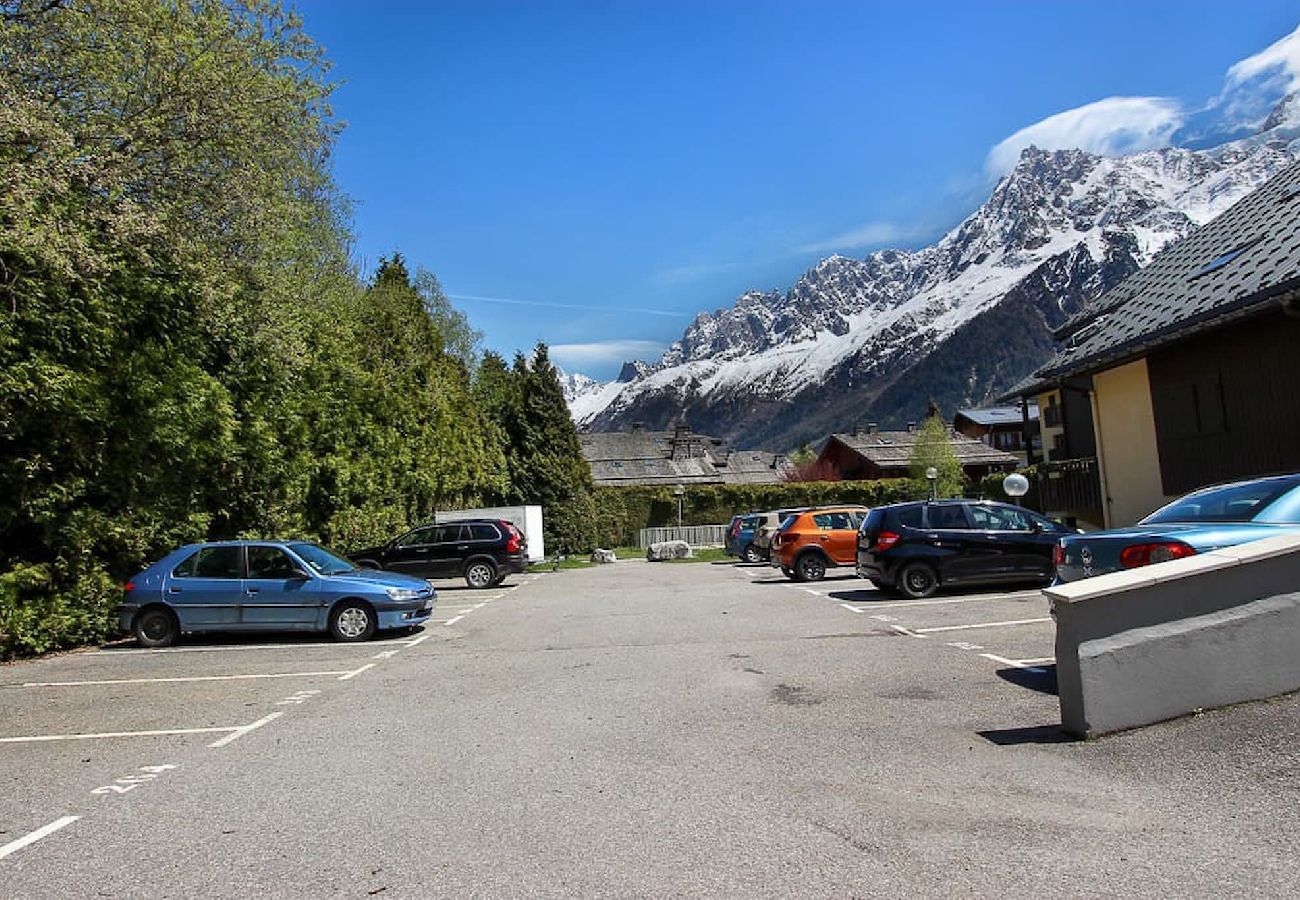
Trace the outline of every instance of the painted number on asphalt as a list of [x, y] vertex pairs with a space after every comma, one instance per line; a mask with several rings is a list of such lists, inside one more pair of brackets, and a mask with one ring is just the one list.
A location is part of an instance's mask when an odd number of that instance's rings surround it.
[[137, 771], [141, 774], [135, 774], [116, 779], [113, 784], [105, 785], [93, 789], [89, 792], [96, 795], [106, 795], [123, 794], [143, 784], [158, 778], [160, 774], [176, 768], [176, 765], [152, 765], [140, 767]]

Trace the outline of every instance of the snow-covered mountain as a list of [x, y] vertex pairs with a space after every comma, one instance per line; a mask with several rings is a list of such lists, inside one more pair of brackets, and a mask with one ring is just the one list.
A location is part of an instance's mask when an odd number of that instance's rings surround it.
[[748, 292], [726, 308], [699, 315], [656, 364], [629, 363], [615, 382], [583, 385], [569, 400], [576, 421], [595, 430], [621, 429], [636, 421], [659, 428], [682, 416], [695, 429], [744, 445], [783, 449], [869, 419], [890, 425], [921, 416], [932, 397], [945, 409], [988, 402], [1042, 362], [1051, 351], [1050, 330], [1146, 262], [1164, 246], [1204, 224], [1300, 156], [1300, 99], [1284, 99], [1259, 134], [1208, 150], [1169, 148], [1110, 158], [1078, 150], [1042, 151], [1030, 146], [984, 204], [934, 245], [915, 251], [881, 250], [859, 260], [836, 255], [818, 263], [785, 292]]

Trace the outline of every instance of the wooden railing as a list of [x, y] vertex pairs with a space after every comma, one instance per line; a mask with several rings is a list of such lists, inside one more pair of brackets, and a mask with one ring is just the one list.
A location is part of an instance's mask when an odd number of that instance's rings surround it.
[[1095, 514], [1099, 516], [1103, 508], [1098, 467], [1096, 458], [1083, 458], [1039, 463], [1036, 467], [1039, 492], [1044, 511], [1077, 515]]

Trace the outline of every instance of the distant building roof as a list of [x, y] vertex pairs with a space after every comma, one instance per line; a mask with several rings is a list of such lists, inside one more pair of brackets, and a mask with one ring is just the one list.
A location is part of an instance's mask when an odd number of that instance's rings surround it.
[[1213, 328], [1258, 312], [1300, 290], [1300, 163], [1293, 163], [1203, 227], [1161, 251], [1149, 265], [1127, 278], [1056, 332], [1066, 346], [1030, 378], [1017, 384], [1007, 396], [1034, 394], [1064, 378], [1091, 373], [1123, 363], [1193, 333]]
[[[887, 431], [852, 434], [835, 433], [828, 440], [837, 440], [882, 469], [905, 469], [909, 465], [912, 448], [921, 432], [917, 431]], [[995, 449], [976, 439], [950, 431], [948, 437], [959, 462], [964, 466], [998, 466], [1015, 465], [1020, 461], [1014, 455]]]
[[670, 431], [649, 431], [638, 428], [625, 432], [581, 433], [579, 437], [583, 454], [590, 465], [594, 481], [605, 486], [624, 484], [776, 483], [782, 481], [790, 463], [784, 455], [764, 451], [730, 450], [722, 439], [694, 433], [683, 426]]
[[[1023, 420], [1020, 406], [1002, 406], [976, 409], [962, 409], [957, 412], [957, 417], [964, 418], [981, 426], [1012, 425], [1021, 425]], [[1038, 420], [1038, 410], [1036, 405], [1029, 405], [1027, 409], [1029, 421]]]

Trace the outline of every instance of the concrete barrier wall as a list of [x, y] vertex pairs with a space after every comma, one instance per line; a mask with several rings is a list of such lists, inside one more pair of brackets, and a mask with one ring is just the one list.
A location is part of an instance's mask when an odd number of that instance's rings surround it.
[[1128, 571], [1114, 573], [1046, 589], [1057, 625], [1056, 648], [1057, 677], [1063, 728], [1074, 734], [1087, 737], [1147, 724], [1222, 705], [1265, 698], [1300, 688], [1300, 537], [1284, 536]]

